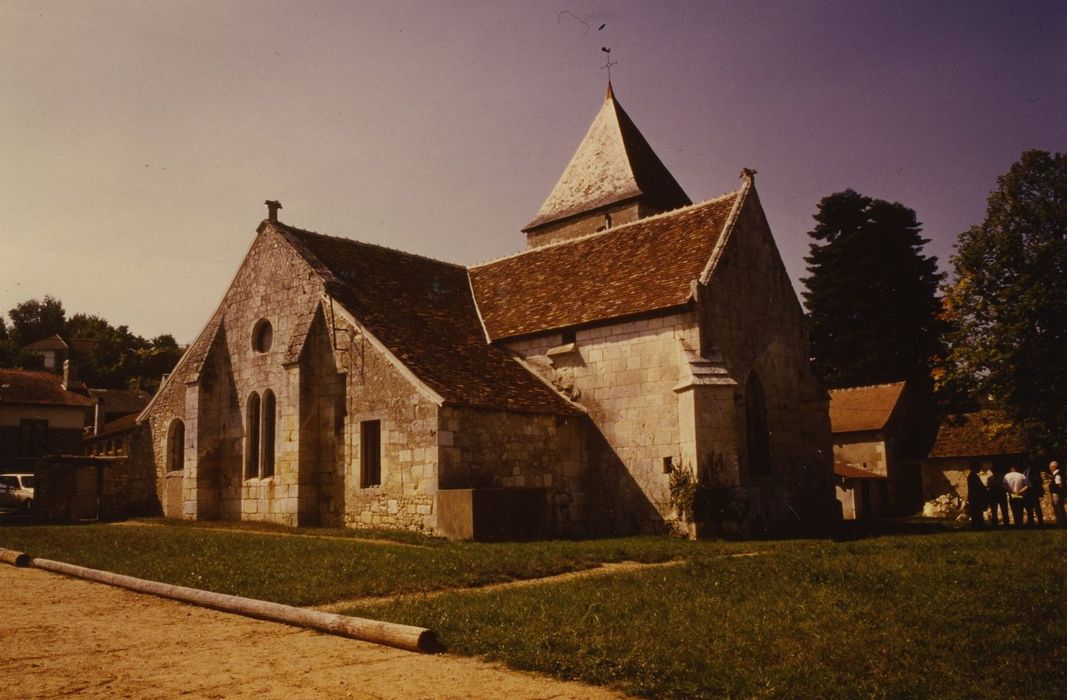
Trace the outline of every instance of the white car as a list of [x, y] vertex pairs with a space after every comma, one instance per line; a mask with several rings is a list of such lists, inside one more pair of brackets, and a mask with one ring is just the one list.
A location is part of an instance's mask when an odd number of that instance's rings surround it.
[[34, 476], [30, 474], [0, 474], [0, 507], [16, 508], [27, 511], [31, 510], [34, 497]]

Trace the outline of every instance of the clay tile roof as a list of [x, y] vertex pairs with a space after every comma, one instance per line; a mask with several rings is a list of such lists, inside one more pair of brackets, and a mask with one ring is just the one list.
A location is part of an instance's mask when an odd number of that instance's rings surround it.
[[405, 366], [448, 403], [527, 412], [575, 415], [582, 412], [537, 378], [503, 350], [488, 344], [475, 308], [465, 267], [459, 266], [366, 243], [304, 231], [278, 223], [271, 223], [325, 279], [327, 292], [373, 334]]
[[739, 191], [704, 203], [629, 223], [604, 232], [528, 250], [517, 255], [470, 268], [470, 278], [487, 332], [495, 340], [679, 306], [688, 303], [692, 281], [700, 278], [725, 227]]
[[136, 427], [138, 415], [134, 413], [106, 423], [97, 434], [84, 436], [84, 441], [89, 442], [99, 439], [110, 437], [128, 432]]
[[839, 476], [846, 478], [857, 479], [887, 479], [886, 476], [874, 473], [864, 469], [847, 464], [841, 463], [834, 463], [834, 473]]
[[33, 351], [44, 351], [67, 350], [69, 345], [57, 334], [56, 334], [31, 343], [23, 347], [22, 350]]
[[583, 140], [559, 180], [534, 219], [523, 230], [527, 230], [601, 207], [639, 197], [661, 210], [668, 210], [690, 205], [691, 201], [661, 161], [616, 99], [609, 84], [606, 98]]
[[94, 389], [90, 388], [87, 393], [98, 402], [105, 413], [138, 413], [144, 409], [151, 399], [151, 395], [144, 391], [138, 390]]
[[1003, 413], [995, 410], [988, 409], [980, 411], [947, 418], [941, 422], [935, 442], [929, 456], [935, 458], [1023, 454], [1027, 451], [1025, 445], [1018, 431]]
[[0, 368], [0, 404], [19, 404], [88, 407], [94, 404], [89, 397], [65, 390], [62, 385], [62, 377], [49, 372], [17, 369]]
[[905, 386], [903, 382], [837, 389], [830, 390], [830, 402], [829, 413], [833, 433], [879, 430], [885, 427], [898, 403]]

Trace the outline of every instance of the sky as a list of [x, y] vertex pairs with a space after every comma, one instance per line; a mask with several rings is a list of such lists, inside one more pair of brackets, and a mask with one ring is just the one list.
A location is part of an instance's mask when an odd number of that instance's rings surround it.
[[93, 313], [148, 338], [169, 332], [181, 343], [192, 342], [219, 303], [266, 213], [264, 199], [280, 199], [284, 223], [464, 264], [502, 257], [525, 247], [521, 228], [532, 219], [567, 164], [605, 97], [604, 47], [611, 47], [614, 94], [695, 203], [738, 188], [741, 167], [755, 168], [758, 191], [788, 271], [800, 291], [814, 212], [820, 198], [847, 188], [914, 208], [945, 271], [958, 233], [981, 222], [995, 180], [1027, 149], [1067, 151], [1067, 2], [899, 1], [705, 2], [363, 2], [0, 0], [0, 313], [27, 299], [56, 296], [71, 313]]

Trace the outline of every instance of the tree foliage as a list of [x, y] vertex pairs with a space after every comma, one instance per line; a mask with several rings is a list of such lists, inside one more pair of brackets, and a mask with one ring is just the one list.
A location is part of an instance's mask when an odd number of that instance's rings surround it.
[[41, 366], [40, 357], [19, 349], [33, 342], [57, 334], [74, 350], [80, 378], [90, 386], [98, 388], [124, 388], [135, 385], [152, 392], [157, 387], [163, 374], [172, 370], [182, 352], [171, 335], [162, 335], [149, 340], [134, 334], [124, 325], [114, 326], [99, 316], [78, 313], [68, 318], [61, 302], [47, 295], [43, 300], [32, 299], [21, 303], [9, 311], [11, 330], [0, 320], [0, 364], [38, 370]]
[[1038, 452], [1062, 455], [1067, 446], [1067, 277], [1067, 155], [1028, 150], [998, 181], [998, 188], [990, 194], [985, 221], [960, 234], [953, 260], [954, 282], [946, 291], [946, 313], [953, 327], [941, 388], [949, 395], [993, 402], [1006, 410]]
[[12, 323], [11, 340], [20, 347], [44, 338], [57, 334], [61, 335], [64, 329], [66, 317], [64, 307], [58, 299], [46, 295], [43, 300], [30, 299], [17, 305], [8, 312]]
[[923, 238], [915, 212], [901, 204], [872, 199], [849, 189], [823, 198], [814, 217], [816, 225], [808, 234], [815, 242], [810, 247], [804, 297], [810, 315], [813, 363], [818, 374], [831, 386], [853, 386], [909, 379], [928, 388], [932, 363], [940, 348], [942, 326], [937, 292], [942, 276], [938, 271], [936, 258], [922, 254], [928, 239]]

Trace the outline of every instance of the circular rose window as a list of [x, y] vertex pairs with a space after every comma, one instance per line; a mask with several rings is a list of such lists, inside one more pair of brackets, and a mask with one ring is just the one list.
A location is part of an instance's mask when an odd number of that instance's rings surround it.
[[263, 353], [267, 352], [271, 348], [273, 336], [273, 332], [271, 323], [265, 319], [258, 321], [253, 330], [252, 341], [253, 348], [258, 352]]

